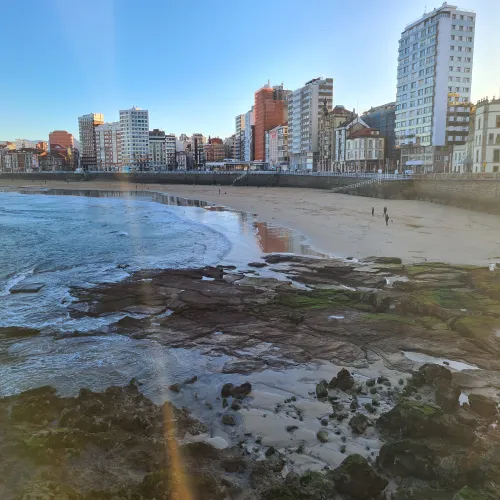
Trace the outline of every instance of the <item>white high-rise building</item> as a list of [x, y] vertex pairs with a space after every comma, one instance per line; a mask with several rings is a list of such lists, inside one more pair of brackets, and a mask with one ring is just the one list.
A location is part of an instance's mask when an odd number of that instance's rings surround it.
[[333, 94], [333, 78], [316, 78], [308, 82], [301, 88], [291, 93], [288, 97], [288, 149], [291, 170], [312, 170], [317, 168], [319, 148], [318, 139], [319, 120], [325, 105], [328, 110], [332, 110]]
[[475, 13], [445, 3], [441, 6], [405, 27], [399, 42], [398, 73], [396, 107], [396, 145], [401, 151], [401, 165], [403, 169], [412, 168], [418, 171], [438, 171], [446, 168], [451, 159], [450, 152], [453, 145], [465, 142], [468, 131], [470, 114], [470, 101], [475, 29]]
[[102, 125], [95, 126], [96, 153], [97, 161], [97, 169], [100, 171], [115, 171], [120, 169], [122, 163], [121, 152], [121, 128], [119, 122], [103, 123]]
[[250, 110], [245, 115], [244, 124], [243, 139], [243, 150], [244, 148], [243, 160], [248, 162], [254, 160], [253, 132], [255, 124], [254, 109], [253, 105]]
[[234, 158], [238, 160], [244, 160], [244, 142], [245, 120], [245, 114], [241, 114], [236, 116], [235, 121], [235, 137], [234, 154]]
[[127, 110], [120, 110], [120, 121], [122, 148], [122, 162], [125, 167], [130, 167], [141, 170], [149, 169], [149, 120], [148, 111], [134, 107]]

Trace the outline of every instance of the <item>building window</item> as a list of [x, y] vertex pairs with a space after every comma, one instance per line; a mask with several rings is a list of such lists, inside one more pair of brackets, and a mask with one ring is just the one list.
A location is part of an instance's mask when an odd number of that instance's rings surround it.
[[494, 134], [492, 133], [490, 133], [488, 137], [488, 144], [493, 144], [494, 138]]
[[496, 163], [500, 162], [500, 149], [495, 149], [493, 152], [493, 161]]
[[476, 164], [479, 160], [479, 152], [480, 151], [476, 150]]

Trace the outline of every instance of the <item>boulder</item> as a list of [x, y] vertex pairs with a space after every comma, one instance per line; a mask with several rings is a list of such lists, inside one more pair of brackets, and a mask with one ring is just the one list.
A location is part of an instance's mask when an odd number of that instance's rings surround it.
[[436, 402], [445, 412], [452, 413], [459, 408], [459, 399], [461, 392], [460, 388], [454, 384], [445, 379], [441, 378], [436, 380], [436, 385], [435, 398]]
[[451, 371], [447, 368], [443, 366], [432, 363], [426, 363], [418, 369], [418, 372], [413, 375], [413, 380], [414, 384], [418, 386], [423, 385], [434, 385], [438, 379], [446, 380], [451, 383]]
[[435, 383], [438, 379], [442, 379], [451, 382], [452, 378], [451, 371], [447, 368], [443, 366], [436, 364], [426, 363], [420, 367], [417, 373], [413, 377], [413, 381], [417, 386], [422, 385], [435, 385]]
[[325, 443], [328, 442], [328, 432], [324, 430], [319, 430], [317, 433], [317, 438], [321, 443]]
[[460, 423], [451, 415], [445, 414], [441, 408], [433, 405], [418, 401], [403, 400], [393, 408], [387, 412], [382, 414], [377, 421], [377, 428], [391, 435], [401, 437], [421, 438], [434, 437], [447, 437], [452, 441], [461, 444], [471, 444], [475, 439], [475, 434], [471, 428]]
[[231, 390], [231, 395], [235, 398], [242, 399], [251, 393], [252, 387], [250, 383], [249, 382], [245, 382], [239, 386], [235, 387]]
[[169, 386], [169, 390], [176, 393], [179, 393], [181, 389], [181, 385], [178, 383], [176, 383]]
[[226, 398], [230, 396], [231, 396], [232, 389], [234, 388], [233, 384], [231, 383], [227, 383], [225, 384], [224, 384], [221, 390], [221, 397]]
[[370, 424], [370, 422], [366, 416], [362, 414], [358, 413], [356, 413], [351, 419], [349, 422], [349, 426], [350, 426], [353, 432], [360, 434], [364, 433], [367, 428]]
[[184, 382], [184, 384], [191, 384], [195, 383], [198, 379], [198, 378], [196, 375], [189, 379], [186, 379]]
[[377, 474], [364, 457], [358, 454], [352, 454], [345, 459], [338, 468], [333, 471], [333, 478], [336, 490], [341, 494], [345, 494], [356, 500], [365, 500], [376, 496], [385, 489], [388, 483], [386, 479]]
[[328, 388], [331, 389], [335, 388], [337, 385], [337, 377], [333, 377], [328, 384]]
[[340, 389], [344, 391], [349, 390], [353, 387], [354, 383], [354, 378], [353, 378], [348, 370], [344, 368], [342, 368], [338, 373], [336, 377], [337, 379], [337, 387]]
[[435, 470], [437, 459], [435, 452], [423, 442], [406, 439], [385, 443], [380, 450], [379, 455], [380, 467], [391, 473], [391, 475], [403, 477], [409, 476], [416, 477], [427, 480], [431, 480], [435, 478], [436, 474]]
[[469, 394], [469, 404], [471, 409], [476, 413], [482, 417], [486, 418], [491, 419], [496, 417], [498, 412], [497, 404], [495, 400], [489, 397], [483, 395], [477, 394]]
[[326, 399], [328, 396], [328, 384], [325, 380], [321, 380], [316, 386], [316, 395], [318, 399]]
[[463, 408], [459, 408], [455, 413], [454, 415], [458, 422], [471, 427], [475, 427], [479, 424], [478, 423], [477, 419], [469, 412], [465, 409]]
[[228, 414], [224, 414], [221, 420], [224, 425], [228, 425], [232, 426], [236, 425], [236, 421], [233, 415]]

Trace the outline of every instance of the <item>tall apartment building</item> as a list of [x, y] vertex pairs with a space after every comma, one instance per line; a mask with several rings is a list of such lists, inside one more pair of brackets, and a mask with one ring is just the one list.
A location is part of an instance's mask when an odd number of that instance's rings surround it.
[[84, 115], [78, 118], [80, 143], [80, 155], [81, 167], [85, 170], [91, 170], [97, 168], [97, 157], [96, 146], [95, 127], [104, 123], [104, 117], [102, 113], [89, 113], [91, 114]]
[[319, 121], [324, 105], [331, 111], [333, 98], [333, 79], [329, 78], [323, 79], [317, 78], [307, 82], [303, 87], [291, 93], [288, 97], [288, 146], [290, 158], [290, 169], [295, 170], [311, 170], [316, 169], [318, 161], [318, 135]]
[[121, 151], [121, 128], [119, 122], [110, 122], [99, 125], [95, 128], [96, 146], [97, 168], [100, 171], [114, 171], [119, 170], [122, 164]]
[[63, 130], [57, 130], [49, 133], [49, 150], [51, 150], [54, 145], [59, 145], [65, 148], [69, 148], [74, 149], [75, 143], [73, 135]]
[[168, 170], [172, 170], [176, 169], [176, 144], [177, 140], [175, 134], [166, 134], [165, 139], [165, 149], [167, 168]]
[[397, 168], [396, 162], [399, 158], [398, 151], [395, 147], [395, 134], [396, 102], [392, 102], [371, 108], [362, 115], [362, 118], [369, 127], [379, 130], [381, 135], [385, 139], [384, 144], [385, 146], [384, 157], [391, 162], [391, 167]]
[[[439, 171], [449, 162], [451, 146], [465, 140], [468, 129], [475, 30], [475, 13], [463, 10], [445, 2], [442, 6], [428, 13], [406, 27], [401, 36], [399, 43], [397, 94], [396, 101], [396, 146], [400, 148], [402, 168], [414, 168], [418, 171]], [[461, 117], [460, 125], [456, 119], [449, 120], [449, 115]]]
[[244, 150], [245, 130], [245, 114], [241, 114], [236, 116], [235, 121], [235, 140], [234, 157], [235, 159], [243, 161], [245, 156]]
[[254, 117], [254, 105], [245, 115], [245, 124], [243, 146], [244, 150], [244, 154], [243, 161], [252, 161], [255, 159], [254, 152], [254, 128], [255, 124]]
[[148, 111], [135, 107], [127, 110], [119, 110], [120, 119], [122, 154], [122, 161], [124, 166], [140, 170], [147, 170], [149, 163], [149, 118]]
[[166, 142], [166, 136], [165, 132], [158, 129], [153, 129], [155, 130], [149, 131], [149, 165], [150, 169], [155, 170], [165, 170], [167, 167]]
[[255, 92], [254, 99], [254, 159], [258, 161], [265, 161], [265, 132], [281, 124], [285, 121], [286, 111], [286, 99], [290, 92], [284, 89], [282, 85], [271, 87], [268, 83], [263, 87]]
[[235, 157], [236, 137], [234, 133], [233, 135], [224, 139], [224, 159], [234, 159]]

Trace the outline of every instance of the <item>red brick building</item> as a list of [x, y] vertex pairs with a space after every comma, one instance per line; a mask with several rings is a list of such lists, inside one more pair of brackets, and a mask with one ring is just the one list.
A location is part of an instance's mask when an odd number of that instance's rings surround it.
[[265, 161], [265, 132], [272, 129], [286, 121], [286, 98], [289, 92], [283, 89], [283, 85], [271, 87], [268, 84], [255, 92], [254, 115], [255, 124], [254, 129], [254, 159], [257, 161]]
[[74, 139], [73, 135], [63, 130], [57, 130], [49, 133], [49, 149], [52, 150], [52, 145], [59, 145], [65, 148], [69, 148], [74, 149]]
[[218, 138], [210, 138], [209, 136], [208, 143], [203, 145], [205, 161], [208, 162], [217, 162], [221, 161], [225, 159], [225, 148], [222, 139]]

